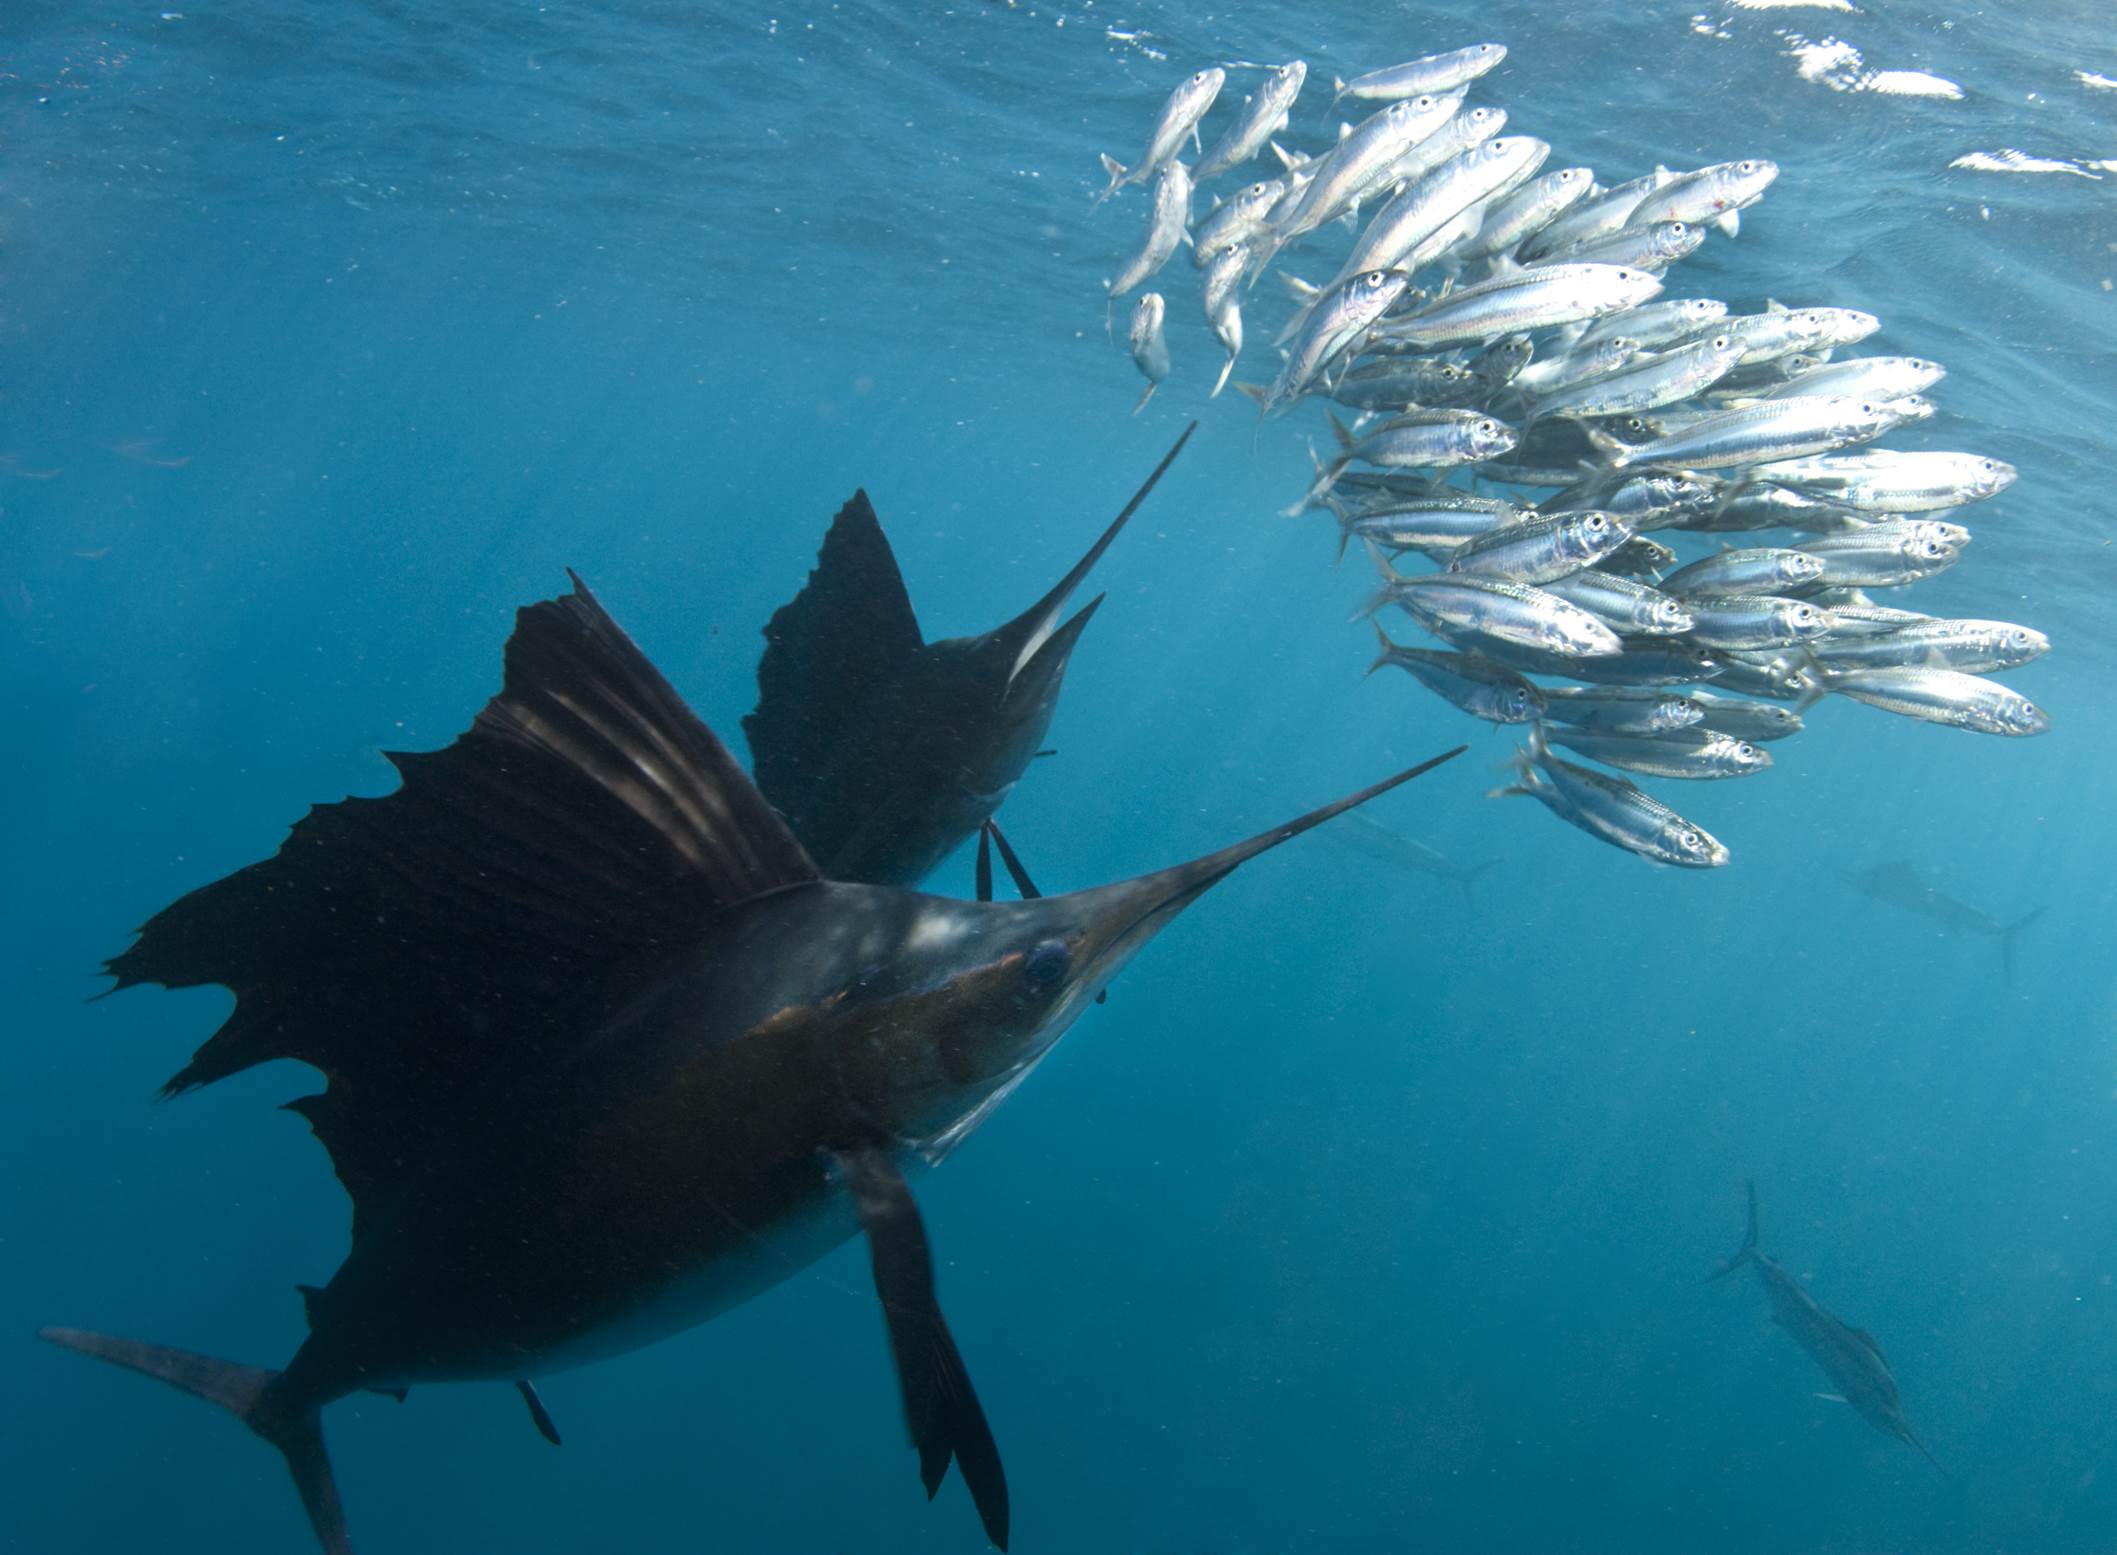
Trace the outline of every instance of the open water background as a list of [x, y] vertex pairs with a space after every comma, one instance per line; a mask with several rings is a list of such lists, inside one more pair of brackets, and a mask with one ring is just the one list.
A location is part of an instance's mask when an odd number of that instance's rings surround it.
[[[580, 572], [712, 724], [737, 741], [764, 619], [802, 580], [829, 516], [857, 484], [874, 497], [930, 636], [985, 630], [1062, 573], [1194, 413], [1206, 424], [1093, 581], [1111, 594], [1077, 657], [1051, 743], [1004, 818], [1047, 889], [1096, 883], [1205, 850], [1468, 737], [1472, 754], [1375, 806], [1376, 817], [1467, 863], [1497, 857], [1474, 902], [1316, 835], [1244, 870], [1164, 936], [973, 1143], [919, 1185], [949, 1314], [1008, 1460], [1018, 1551], [2110, 1551], [2117, 1543], [2117, 974], [2111, 959], [2111, 426], [2117, 423], [2117, 178], [1951, 170], [1970, 151], [2117, 160], [2117, 47], [2101, 3], [1758, 11], [1678, 5], [833, 5], [265, 3], [186, 10], [9, 0], [0, 25], [0, 870], [9, 1081], [0, 1091], [0, 1548], [30, 1552], [297, 1550], [308, 1536], [277, 1459], [194, 1401], [34, 1344], [37, 1324], [72, 1322], [276, 1365], [301, 1337], [293, 1282], [324, 1280], [344, 1248], [345, 1202], [299, 1119], [271, 1110], [311, 1078], [281, 1065], [165, 1107], [151, 1095], [226, 1008], [217, 989], [83, 1003], [134, 925], [174, 896], [270, 851], [308, 803], [390, 786], [380, 749], [444, 744], [492, 690], [512, 610]], [[1305, 476], [1313, 412], [1267, 424], [1203, 393], [1217, 367], [1181, 257], [1168, 275], [1176, 376], [1135, 420], [1136, 375], [1103, 334], [1099, 280], [1137, 237], [1139, 191], [1090, 213], [1098, 149], [1129, 161], [1169, 86], [1209, 60], [1309, 58], [1313, 82], [1293, 139], [1321, 143], [1321, 78], [1488, 38], [1513, 52], [1474, 94], [1609, 178], [1760, 153], [1785, 170], [1734, 244], [1713, 240], [1671, 290], [1871, 308], [1886, 325], [1869, 347], [1942, 360], [1941, 417], [1889, 441], [2003, 456], [2022, 481], [1967, 517], [1977, 545], [1913, 604], [2044, 627], [2056, 651], [2008, 678], [2054, 713], [2041, 741], [1980, 739], [1833, 702], [1751, 782], [1660, 789], [1735, 849], [1724, 872], [1656, 871], [1485, 790], [1508, 745], [1396, 677], [1360, 680], [1371, 638], [1345, 621], [1366, 580], [1331, 568], [1328, 523], [1272, 518]], [[859, 1247], [706, 1329], [545, 1386], [568, 1445], [547, 1449], [505, 1388], [439, 1388], [334, 1407], [328, 1431], [364, 1552], [978, 1549], [960, 1484], [923, 1504]], [[1700, 1280], [1738, 1238], [1744, 1177], [1760, 1180], [1766, 1247], [1889, 1350], [1912, 1418], [1953, 1479], [1830, 1403], [1749, 1282]], [[2045, 906], [2006, 982], [1997, 950], [1854, 895], [1842, 872], [1896, 858], [2005, 921]], [[1904, 100], [1801, 78], [1787, 30], [1961, 83], [1962, 101]], [[1269, 372], [1261, 317], [1240, 375]]]

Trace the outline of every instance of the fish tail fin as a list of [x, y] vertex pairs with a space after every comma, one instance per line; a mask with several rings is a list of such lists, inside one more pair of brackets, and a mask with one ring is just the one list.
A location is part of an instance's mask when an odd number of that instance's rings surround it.
[[2002, 927], [2000, 937], [2004, 979], [2011, 985], [2013, 979], [2015, 935], [2032, 924], [2047, 911], [2047, 907], [2039, 907], [2012, 923]]
[[1389, 637], [1379, 621], [1371, 621], [1378, 641], [1377, 655], [1365, 671], [1365, 675], [1371, 676], [1374, 672], [1391, 663], [1398, 649], [1398, 645]]
[[1145, 407], [1159, 386], [1156, 382], [1150, 381], [1132, 408], [1131, 414], [1135, 416]]
[[1751, 1261], [1757, 1256], [1759, 1232], [1757, 1202], [1753, 1179], [1747, 1186], [1747, 1216], [1744, 1238], [1735, 1253], [1721, 1263], [1709, 1277], [1709, 1281], [1719, 1279], [1735, 1271]]
[[1355, 515], [1333, 492], [1326, 492], [1321, 500], [1334, 516], [1340, 529], [1340, 536], [1333, 565], [1342, 565], [1349, 544], [1354, 532]]
[[1339, 448], [1342, 452], [1350, 449], [1354, 443], [1353, 435], [1334, 412], [1326, 412], [1327, 419]]
[[1521, 796], [1540, 797], [1541, 778], [1535, 766], [1537, 758], [1547, 750], [1543, 743], [1542, 726], [1539, 722], [1531, 725], [1529, 733], [1530, 744], [1527, 748], [1516, 747], [1511, 750], [1503, 769], [1514, 774], [1514, 781], [1486, 792], [1485, 798]]
[[1217, 397], [1227, 385], [1234, 365], [1236, 361], [1236, 354], [1231, 352], [1223, 366], [1214, 386], [1209, 395], [1209, 399]]
[[329, 1555], [353, 1555], [349, 1532], [322, 1437], [319, 1408], [309, 1403], [289, 1403], [278, 1396], [281, 1372], [229, 1362], [187, 1351], [70, 1328], [47, 1327], [38, 1335], [48, 1342], [139, 1372], [222, 1408], [279, 1451], [286, 1460], [321, 1547]]
[[1110, 181], [1106, 187], [1094, 199], [1090, 209], [1098, 207], [1116, 193], [1126, 180], [1129, 170], [1115, 159], [1107, 154], [1100, 154], [1100, 162]]

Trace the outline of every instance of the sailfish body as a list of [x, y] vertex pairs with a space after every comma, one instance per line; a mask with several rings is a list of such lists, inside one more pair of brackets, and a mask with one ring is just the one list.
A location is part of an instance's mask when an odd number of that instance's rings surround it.
[[893, 553], [863, 489], [836, 515], [805, 588], [767, 623], [757, 708], [744, 720], [759, 786], [829, 878], [915, 886], [998, 810], [1035, 755], [1049, 729], [1072, 652], [1102, 597], [1061, 621], [1066, 602], [1159, 480], [1195, 429], [1195, 421], [1094, 545], [1057, 585], [1021, 615], [983, 635], [926, 642]]
[[353, 1548], [322, 1440], [320, 1410], [347, 1394], [449, 1381], [514, 1381], [547, 1438], [558, 1436], [527, 1378], [633, 1349], [727, 1311], [863, 1230], [927, 1492], [957, 1463], [991, 1540], [1005, 1548], [1010, 1510], [997, 1448], [936, 1300], [930, 1252], [905, 1173], [946, 1153], [1006, 1096], [1096, 994], [1159, 928], [1244, 860], [1410, 774], [1203, 859], [1106, 887], [1021, 902], [957, 902], [879, 886], [828, 881], [730, 756], [577, 581], [573, 594], [520, 611], [501, 691], [449, 748], [393, 758], [404, 778], [395, 794], [316, 807], [272, 858], [191, 893], [154, 917], [110, 968], [119, 986], [225, 984], [238, 996], [233, 1013], [167, 1086], [178, 1093], [274, 1058], [297, 1058], [323, 1072], [327, 1088], [291, 1104], [313, 1125], [354, 1205], [351, 1249], [329, 1284], [306, 1292], [311, 1333], [282, 1372], [68, 1328], [44, 1336], [220, 1404], [285, 1455], [323, 1549], [345, 1555]]
[[1835, 1398], [1845, 1403], [1876, 1429], [1907, 1444], [1940, 1466], [1914, 1431], [1902, 1407], [1898, 1387], [1884, 1354], [1872, 1335], [1837, 1318], [1812, 1297], [1774, 1258], [1759, 1252], [1756, 1192], [1752, 1182], [1748, 1190], [1748, 1214], [1744, 1243], [1711, 1276], [1716, 1280], [1746, 1265], [1753, 1268], [1771, 1306], [1773, 1319], [1822, 1369], [1835, 1388]]

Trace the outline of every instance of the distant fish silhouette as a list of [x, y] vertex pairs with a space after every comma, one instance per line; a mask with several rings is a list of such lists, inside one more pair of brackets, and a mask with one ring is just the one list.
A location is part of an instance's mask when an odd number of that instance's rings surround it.
[[1464, 867], [1430, 846], [1355, 811], [1325, 835], [1341, 845], [1384, 863], [1455, 883], [1462, 892], [1467, 906], [1474, 908], [1473, 882], [1502, 860], [1492, 859]]
[[127, 460], [157, 468], [174, 470], [187, 466], [194, 456], [188, 454], [174, 457], [166, 457], [157, 452], [163, 440], [157, 437], [122, 440], [112, 446], [112, 451]]
[[1754, 1182], [1748, 1184], [1748, 1213], [1744, 1240], [1738, 1250], [1708, 1278], [1717, 1280], [1746, 1265], [1754, 1267], [1771, 1305], [1774, 1319], [1821, 1367], [1838, 1391], [1817, 1396], [1846, 1403], [1877, 1429], [1914, 1447], [1945, 1475], [1946, 1471], [1913, 1431], [1901, 1407], [1897, 1386], [1879, 1345], [1865, 1330], [1847, 1325], [1823, 1308], [1772, 1258], [1758, 1251], [1758, 1212]]
[[1999, 940], [2005, 978], [2012, 982], [2014, 937], [2048, 909], [2040, 907], [2010, 924], [2003, 924], [1985, 911], [1946, 894], [1930, 883], [1912, 862], [1898, 860], [1847, 873], [1847, 881], [1856, 891], [1872, 899], [1940, 924], [1954, 933], [1976, 933]]

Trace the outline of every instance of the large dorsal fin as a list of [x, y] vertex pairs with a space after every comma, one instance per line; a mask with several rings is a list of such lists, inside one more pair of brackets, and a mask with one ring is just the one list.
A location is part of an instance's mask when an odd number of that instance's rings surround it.
[[863, 488], [839, 510], [824, 540], [815, 566], [801, 591], [774, 614], [764, 630], [767, 645], [758, 668], [759, 703], [743, 721], [758, 785], [800, 832], [820, 783], [833, 773], [845, 740], [875, 696], [925, 646], [911, 602], [887, 538]]
[[436, 753], [390, 755], [404, 779], [392, 795], [315, 806], [273, 856], [183, 897], [147, 922], [134, 946], [107, 964], [118, 986], [226, 984], [237, 996], [236, 1010], [166, 1087], [173, 1094], [274, 1058], [302, 1059], [329, 1077], [330, 1091], [301, 1103], [354, 1196], [395, 1171], [452, 1104], [491, 1070], [515, 1067], [574, 1038], [597, 1013], [630, 992], [625, 967], [659, 960], [730, 904], [817, 877], [815, 866], [725, 749], [575, 577], [571, 595], [522, 608], [506, 649], [504, 686], [457, 741]]

